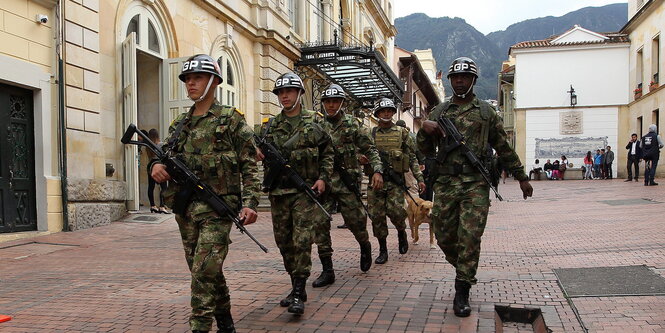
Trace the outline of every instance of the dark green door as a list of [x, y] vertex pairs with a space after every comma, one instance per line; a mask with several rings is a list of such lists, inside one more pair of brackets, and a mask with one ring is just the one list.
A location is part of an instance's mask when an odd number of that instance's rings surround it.
[[0, 233], [37, 230], [35, 199], [34, 142], [33, 109], [33, 95], [32, 91], [8, 85], [0, 84]]

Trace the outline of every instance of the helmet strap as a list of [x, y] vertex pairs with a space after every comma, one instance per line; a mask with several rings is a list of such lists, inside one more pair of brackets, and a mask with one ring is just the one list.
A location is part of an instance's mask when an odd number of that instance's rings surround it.
[[378, 120], [383, 123], [388, 123], [392, 122], [392, 117], [387, 119], [378, 117]]
[[329, 115], [326, 110], [325, 114], [327, 118], [335, 118], [340, 112], [344, 104], [344, 101], [342, 101], [342, 102], [336, 111], [333, 115]]
[[204, 92], [199, 98], [195, 99], [194, 99], [190, 97], [190, 99], [196, 103], [201, 101], [206, 98], [212, 83], [215, 77], [215, 76], [211, 74], [210, 77], [209, 81]]
[[284, 107], [284, 105], [279, 102], [280, 106], [284, 109], [283, 110], [287, 112], [287, 113], [293, 111], [300, 102], [301, 94], [302, 94], [302, 90], [299, 90], [297, 98], [293, 105], [289, 108]]
[[476, 80], [476, 77], [474, 77], [472, 82], [470, 86], [464, 94], [458, 94], [454, 93], [454, 89], [453, 91], [454, 95], [459, 98], [464, 99], [465, 99], [470, 92], [473, 88], [475, 84]]

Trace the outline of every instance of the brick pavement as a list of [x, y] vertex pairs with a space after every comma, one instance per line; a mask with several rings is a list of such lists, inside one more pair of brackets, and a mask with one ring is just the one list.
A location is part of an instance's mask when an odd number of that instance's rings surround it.
[[[494, 202], [484, 237], [477, 284], [471, 291], [472, 316], [460, 319], [452, 314], [451, 300], [454, 294], [454, 270], [445, 262], [439, 249], [430, 249], [426, 241], [412, 246], [406, 255], [397, 255], [397, 240], [393, 228], [389, 237], [389, 262], [383, 266], [375, 265], [365, 274], [358, 269], [359, 251], [349, 230], [333, 228], [334, 261], [337, 279], [330, 287], [313, 289], [309, 284], [306, 313], [298, 319], [277, 304], [289, 291], [289, 283], [272, 236], [269, 214], [263, 212], [258, 223], [248, 228], [272, 252], [263, 254], [249, 239], [235, 232], [225, 271], [232, 298], [233, 313], [239, 332], [491, 332], [503, 327], [505, 333], [531, 331], [531, 325], [495, 322], [494, 305], [542, 309], [546, 325], [555, 332], [584, 332], [582, 324], [592, 332], [665, 332], [665, 296], [601, 297], [580, 297], [566, 300], [553, 272], [557, 268], [645, 265], [665, 276], [665, 237], [663, 233], [665, 205], [665, 186], [644, 187], [639, 183], [625, 183], [621, 181], [547, 181], [533, 182], [536, 198], [522, 201], [516, 181], [500, 187], [506, 202]], [[13, 320], [0, 324], [0, 332], [186, 332], [189, 307], [189, 278], [175, 222], [171, 219], [161, 224], [120, 223], [88, 230], [0, 242], [0, 314], [13, 315]], [[320, 272], [320, 263], [315, 258], [311, 282]], [[604, 200], [631, 200], [628, 206]], [[340, 215], [335, 215], [334, 226], [341, 223]], [[375, 256], [378, 252], [376, 241], [372, 238]]]

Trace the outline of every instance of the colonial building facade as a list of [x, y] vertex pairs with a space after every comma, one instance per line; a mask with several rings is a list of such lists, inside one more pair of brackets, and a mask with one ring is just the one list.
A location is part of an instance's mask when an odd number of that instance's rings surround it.
[[[382, 83], [395, 76], [385, 64], [392, 62], [394, 30], [391, 0], [278, 0], [274, 1], [156, 0], [5, 0], [0, 3], [0, 58], [0, 98], [7, 99], [0, 115], [11, 126], [0, 130], [0, 152], [12, 155], [11, 163], [0, 163], [0, 193], [2, 197], [0, 232], [72, 230], [107, 224], [147, 204], [146, 154], [133, 146], [123, 146], [119, 140], [130, 122], [145, 130], [156, 129], [164, 136], [172, 119], [192, 104], [177, 78], [183, 61], [193, 54], [205, 53], [218, 60], [225, 80], [216, 93], [220, 102], [240, 108], [249, 124], [259, 124], [263, 117], [280, 112], [278, 101], [271, 91], [276, 78], [287, 70], [305, 73], [308, 92], [306, 107], [315, 107], [316, 88], [338, 81], [349, 91], [364, 88], [332, 76], [318, 66], [303, 64], [305, 49], [314, 46], [333, 46], [344, 52], [353, 47], [362, 49], [373, 63], [372, 72]], [[400, 99], [403, 90], [396, 81], [380, 94]], [[376, 93], [361, 96], [358, 106], [376, 97]]]
[[[500, 75], [502, 79], [500, 92], [502, 107], [514, 110], [513, 129], [516, 151], [525, 165], [531, 166], [537, 158], [543, 164], [546, 159], [557, 160], [563, 155], [576, 167], [581, 166], [586, 152], [610, 146], [618, 152], [619, 134], [619, 114], [628, 102], [628, 61], [630, 44], [626, 35], [621, 33], [598, 33], [576, 26], [562, 34], [544, 40], [523, 42], [512, 46], [509, 53], [514, 59], [514, 67], [508, 64]], [[617, 162], [612, 165], [616, 174]]]
[[[623, 149], [627, 143], [632, 133], [636, 133], [640, 137], [648, 132], [648, 127], [652, 124], [657, 124], [660, 136], [664, 133], [662, 127], [665, 123], [660, 116], [660, 110], [665, 110], [665, 92], [663, 88], [665, 68], [665, 48], [662, 35], [665, 30], [665, 0], [629, 0], [628, 5], [629, 22], [623, 27], [622, 32], [628, 35], [631, 41], [629, 61], [629, 89], [630, 102], [626, 110], [621, 114], [619, 127], [620, 133], [620, 161], [619, 166], [622, 174], [626, 169], [627, 150]], [[657, 177], [663, 177], [665, 173], [665, 168], [661, 167], [657, 169]]]

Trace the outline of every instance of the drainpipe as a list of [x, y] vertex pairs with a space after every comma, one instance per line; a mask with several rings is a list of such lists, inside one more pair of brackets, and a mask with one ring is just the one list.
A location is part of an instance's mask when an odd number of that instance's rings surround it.
[[67, 147], [66, 124], [65, 101], [65, 90], [63, 58], [62, 54], [64, 50], [63, 43], [63, 39], [64, 30], [63, 26], [64, 18], [64, 3], [61, 0], [56, 7], [58, 28], [56, 30], [56, 49], [58, 65], [58, 122], [59, 128], [58, 135], [58, 139], [60, 147], [59, 152], [59, 174], [61, 181], [62, 205], [63, 231], [69, 231], [68, 200], [68, 195], [67, 160]]

